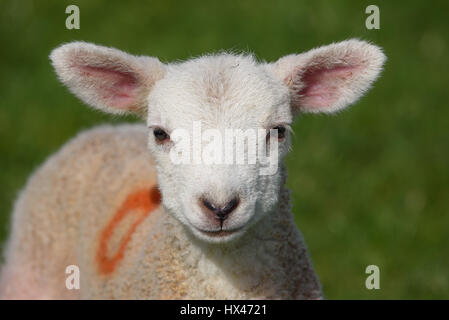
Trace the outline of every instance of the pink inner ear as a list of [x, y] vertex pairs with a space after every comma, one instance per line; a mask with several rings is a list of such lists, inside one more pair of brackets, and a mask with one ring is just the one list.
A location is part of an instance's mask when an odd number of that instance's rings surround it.
[[92, 80], [91, 84], [99, 97], [113, 107], [124, 109], [128, 109], [136, 104], [136, 100], [137, 86], [138, 82], [135, 76], [129, 73], [124, 72], [112, 69], [113, 68], [86, 66], [81, 66], [80, 69], [84, 77], [93, 79]]
[[308, 70], [301, 76], [301, 81], [305, 87], [298, 92], [299, 96], [298, 98], [300, 105], [308, 109], [328, 107], [332, 106], [339, 98], [344, 83], [352, 78], [354, 72], [357, 67], [353, 66], [337, 66], [332, 68], [323, 68]]

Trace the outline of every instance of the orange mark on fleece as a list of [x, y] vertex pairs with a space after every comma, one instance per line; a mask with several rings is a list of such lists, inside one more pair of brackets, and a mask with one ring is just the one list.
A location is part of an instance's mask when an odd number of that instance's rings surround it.
[[[99, 266], [99, 272], [102, 274], [109, 274], [114, 271], [118, 263], [124, 256], [127, 245], [131, 239], [132, 234], [136, 231], [137, 228], [151, 212], [159, 206], [161, 201], [161, 195], [157, 187], [155, 185], [151, 190], [145, 189], [136, 191], [128, 196], [122, 205], [102, 232], [100, 238], [97, 254], [97, 259]], [[107, 250], [108, 244], [115, 230], [120, 223], [128, 214], [132, 213], [136, 214], [137, 211], [137, 216], [134, 223], [130, 227], [123, 237], [120, 243], [117, 251], [114, 255], [110, 257]]]

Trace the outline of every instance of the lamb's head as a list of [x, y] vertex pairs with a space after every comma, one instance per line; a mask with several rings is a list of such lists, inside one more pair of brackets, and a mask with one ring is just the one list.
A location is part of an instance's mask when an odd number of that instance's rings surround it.
[[272, 213], [278, 201], [282, 178], [278, 165], [289, 149], [289, 133], [290, 125], [295, 116], [303, 112], [320, 113], [333, 113], [346, 107], [362, 96], [379, 74], [385, 58], [380, 48], [358, 40], [350, 40], [312, 50], [305, 53], [286, 56], [273, 63], [259, 63], [250, 55], [238, 55], [223, 53], [201, 57], [180, 63], [164, 64], [155, 58], [133, 56], [115, 49], [79, 42], [64, 45], [52, 51], [51, 58], [58, 75], [74, 94], [91, 106], [112, 113], [137, 113], [146, 119], [149, 133], [148, 145], [156, 164], [164, 206], [198, 238], [211, 242], [223, 242], [238, 238], [261, 219]]

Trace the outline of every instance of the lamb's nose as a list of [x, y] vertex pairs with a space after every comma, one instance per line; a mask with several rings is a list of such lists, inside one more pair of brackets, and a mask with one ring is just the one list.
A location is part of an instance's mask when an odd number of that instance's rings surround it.
[[239, 204], [240, 201], [238, 197], [233, 198], [225, 204], [223, 205], [219, 205], [203, 197], [200, 201], [205, 212], [207, 214], [214, 218], [222, 221], [226, 219], [227, 219], [231, 212], [235, 210]]

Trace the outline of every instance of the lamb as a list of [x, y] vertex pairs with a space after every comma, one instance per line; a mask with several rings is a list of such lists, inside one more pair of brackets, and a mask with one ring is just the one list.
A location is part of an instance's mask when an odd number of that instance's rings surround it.
[[[131, 55], [118, 50], [83, 42], [72, 42], [56, 48], [49, 56], [59, 78], [77, 97], [90, 106], [114, 114], [134, 113], [146, 120], [146, 124], [105, 125], [81, 133], [48, 159], [30, 178], [14, 206], [11, 233], [5, 252], [5, 260], [0, 279], [0, 297], [6, 299], [318, 299], [324, 297], [303, 239], [292, 218], [286, 181], [286, 170], [282, 160], [273, 174], [260, 175], [261, 164], [175, 164], [169, 156], [178, 143], [172, 136], [175, 129], [182, 128], [191, 134], [194, 121], [201, 121], [202, 129], [215, 129], [222, 132], [227, 128], [253, 129], [264, 128], [269, 133], [256, 141], [258, 145], [277, 145], [278, 149], [268, 155], [284, 158], [290, 146], [290, 123], [301, 113], [335, 113], [358, 100], [378, 76], [386, 59], [381, 49], [364, 41], [352, 39], [314, 49], [305, 53], [288, 55], [273, 63], [259, 62], [250, 54], [234, 54], [223, 52], [199, 57], [183, 62], [164, 64], [156, 58]], [[70, 265], [80, 266], [80, 290], [67, 290], [65, 269]]]

